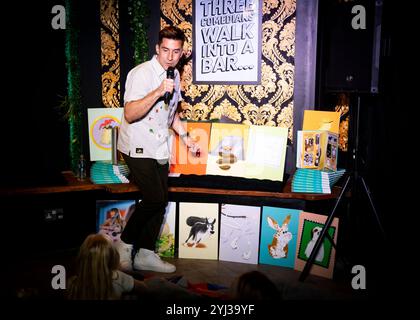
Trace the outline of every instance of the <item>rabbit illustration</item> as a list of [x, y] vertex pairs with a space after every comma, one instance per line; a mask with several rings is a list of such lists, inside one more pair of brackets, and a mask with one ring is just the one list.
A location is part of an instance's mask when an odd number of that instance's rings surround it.
[[288, 215], [284, 220], [281, 227], [278, 225], [277, 221], [270, 217], [267, 217], [267, 220], [270, 227], [277, 231], [276, 232], [273, 237], [272, 243], [268, 245], [268, 249], [271, 256], [276, 259], [286, 258], [288, 253], [288, 244], [292, 238], [292, 233], [288, 231], [288, 225], [292, 215]]

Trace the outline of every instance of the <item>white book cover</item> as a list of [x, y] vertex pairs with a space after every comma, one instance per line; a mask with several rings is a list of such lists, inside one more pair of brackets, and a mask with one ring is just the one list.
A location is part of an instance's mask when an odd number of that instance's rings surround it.
[[181, 203], [179, 205], [179, 218], [178, 257], [183, 258], [204, 259], [217, 260], [218, 256], [218, 226], [219, 222], [218, 215], [218, 204], [212, 203]]
[[260, 207], [239, 205], [221, 204], [220, 246], [219, 251], [219, 260], [253, 264], [258, 264], [259, 231], [260, 221]]

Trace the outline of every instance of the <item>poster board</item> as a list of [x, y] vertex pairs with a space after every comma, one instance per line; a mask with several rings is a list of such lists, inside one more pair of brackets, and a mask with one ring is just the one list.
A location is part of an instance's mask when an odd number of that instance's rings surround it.
[[193, 59], [193, 84], [259, 84], [261, 80], [261, 52], [262, 0], [232, 1], [211, 1], [193, 0], [193, 50], [194, 54]]
[[340, 118], [341, 112], [328, 111], [308, 110], [304, 110], [304, 117], [302, 130], [316, 130], [329, 131], [338, 135], [339, 133]]
[[253, 264], [258, 264], [258, 254], [260, 226], [260, 207], [228, 204], [221, 204], [221, 213], [219, 255], [219, 260]]
[[181, 202], [179, 205], [179, 216], [178, 227], [179, 231], [178, 242], [178, 258], [185, 258], [218, 260], [218, 232], [219, 228], [218, 209], [218, 204], [212, 203], [191, 203]]
[[88, 108], [88, 123], [89, 141], [90, 161], [107, 160], [112, 160], [112, 128], [120, 126], [124, 108]]
[[[302, 212], [299, 219], [298, 240], [296, 255], [295, 265], [294, 269], [301, 271], [303, 270], [307, 261], [327, 219], [327, 216], [306, 212]], [[335, 250], [330, 241], [325, 237], [323, 242], [315, 258], [314, 263], [310, 269], [310, 273], [319, 276], [332, 279], [335, 263]], [[329, 234], [336, 244], [337, 242], [339, 218], [334, 218], [328, 231]]]
[[260, 253], [259, 259], [260, 263], [281, 266], [290, 268], [294, 268], [298, 234], [298, 230], [300, 210], [264, 206], [262, 215]]
[[287, 147], [287, 139], [288, 129], [280, 127], [261, 126], [226, 123], [206, 123], [192, 122], [186, 125], [191, 138], [195, 138], [200, 148], [200, 153], [198, 157], [188, 152], [184, 144], [180, 140], [178, 136], [172, 137], [171, 174], [184, 174], [207, 175], [228, 176], [253, 179], [266, 179], [276, 181], [283, 181], [285, 163]]
[[205, 175], [206, 173], [208, 154], [208, 149], [210, 136], [211, 124], [204, 122], [186, 122], [186, 131], [194, 143], [198, 144], [200, 151], [199, 155], [190, 153], [187, 148], [178, 135], [174, 135], [171, 150], [171, 161], [170, 172], [173, 173], [186, 174]]
[[136, 200], [96, 200], [97, 222], [97, 232], [100, 233], [106, 234], [115, 241], [119, 241], [122, 232], [127, 222], [131, 215], [134, 211]]

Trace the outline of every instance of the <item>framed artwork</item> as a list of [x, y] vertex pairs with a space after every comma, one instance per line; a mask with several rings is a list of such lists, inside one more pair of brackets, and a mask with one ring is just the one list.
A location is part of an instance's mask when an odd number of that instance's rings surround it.
[[[301, 271], [302, 271], [310, 255], [326, 221], [327, 216], [310, 213], [306, 212], [302, 212], [300, 216], [299, 223], [298, 246], [296, 253], [295, 269]], [[310, 273], [327, 278], [332, 278], [335, 262], [335, 250], [330, 241], [329, 241], [326, 236], [318, 252], [315, 257], [314, 263], [311, 268]], [[337, 241], [338, 227], [339, 219], [335, 217], [328, 230], [329, 234], [336, 244]]]
[[260, 215], [260, 207], [238, 205], [222, 204], [221, 207], [220, 240], [219, 249], [219, 260], [238, 262], [242, 263], [257, 264], [258, 262], [258, 258]]
[[179, 205], [179, 219], [178, 223], [179, 227], [178, 246], [178, 257], [183, 258], [204, 259], [217, 260], [218, 256], [218, 235], [219, 225], [218, 212], [219, 214], [218, 204], [212, 203], [191, 203], [181, 202]]
[[90, 161], [107, 160], [112, 160], [112, 128], [120, 126], [124, 108], [88, 108], [89, 141], [90, 157]]
[[97, 232], [106, 234], [111, 237], [115, 241], [120, 241], [120, 236], [127, 222], [131, 215], [134, 211], [135, 207], [135, 200], [100, 200], [96, 201], [97, 219]]
[[299, 216], [301, 211], [293, 209], [270, 207], [263, 207], [261, 227], [260, 258], [260, 263], [281, 266], [290, 268], [294, 268], [298, 234]]

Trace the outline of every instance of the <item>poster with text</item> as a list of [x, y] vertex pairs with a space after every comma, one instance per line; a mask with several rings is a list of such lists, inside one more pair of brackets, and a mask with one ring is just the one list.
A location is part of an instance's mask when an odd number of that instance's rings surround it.
[[258, 264], [259, 229], [260, 223], [260, 207], [239, 205], [221, 204], [220, 246], [219, 251], [219, 260], [253, 264]]
[[261, 52], [262, 0], [193, 0], [193, 50], [194, 54], [193, 59], [193, 82], [199, 84], [211, 83], [216, 84], [259, 84], [261, 79]]
[[217, 260], [218, 256], [218, 204], [212, 203], [179, 203], [179, 222], [178, 257], [183, 258], [204, 259]]

